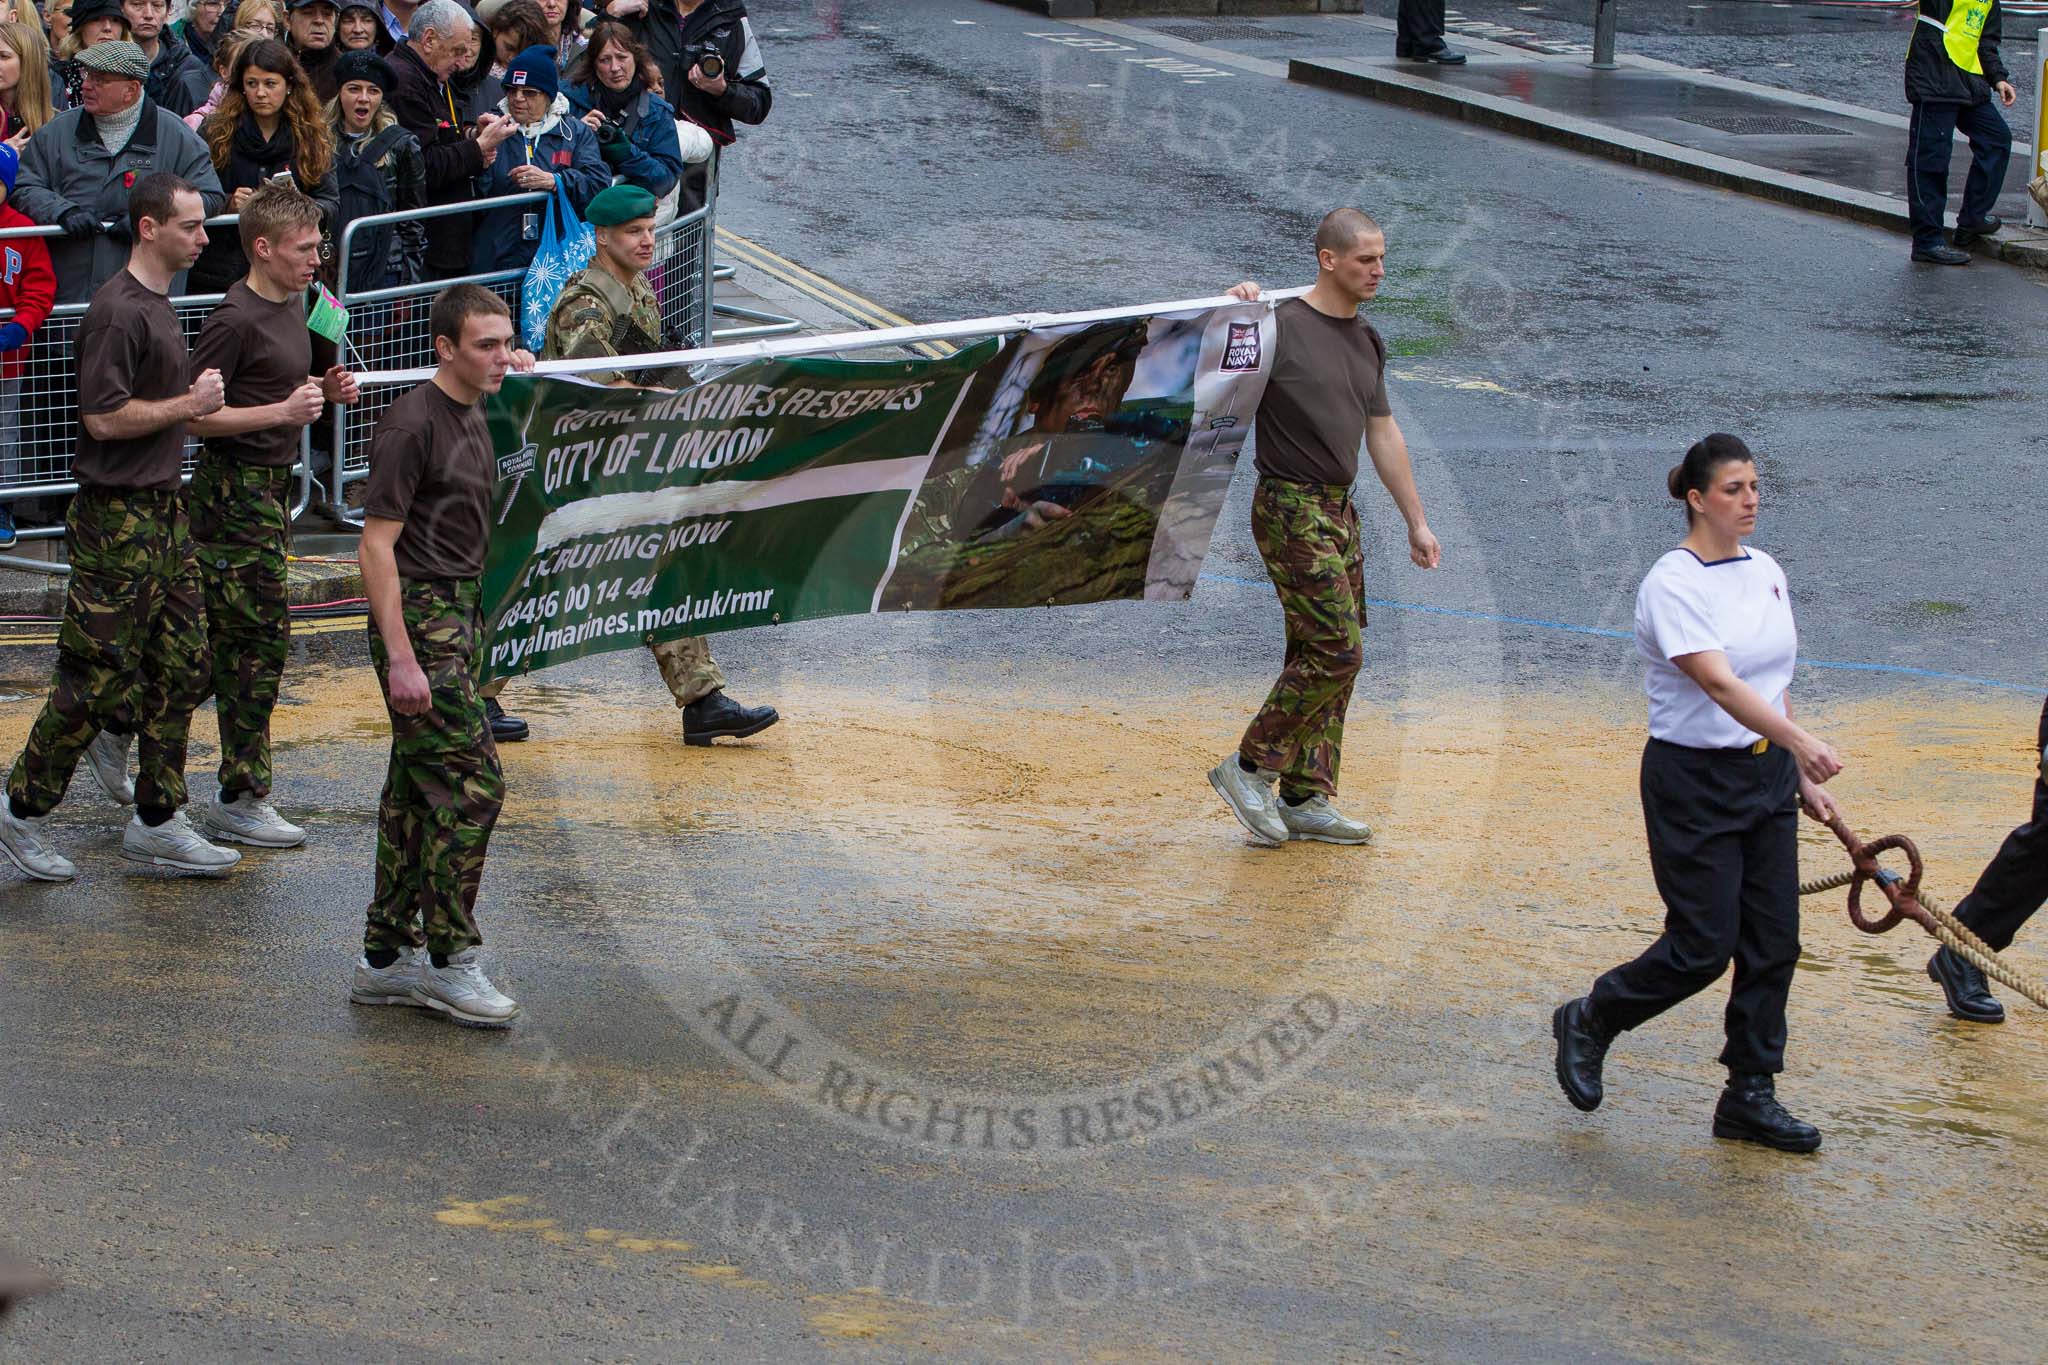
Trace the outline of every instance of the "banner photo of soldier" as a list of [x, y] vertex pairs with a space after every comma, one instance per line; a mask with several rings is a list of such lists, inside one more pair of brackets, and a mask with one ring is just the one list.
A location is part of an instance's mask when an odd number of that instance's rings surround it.
[[972, 438], [941, 451], [912, 508], [894, 572], [878, 600], [882, 609], [967, 609], [1061, 605], [1129, 598], [1182, 601], [1189, 595], [1268, 372], [1273, 329], [1268, 308], [1252, 306], [1087, 323], [1025, 333], [979, 378], [958, 426], [974, 425]]
[[1270, 302], [1072, 325], [984, 341], [943, 359], [868, 361], [809, 357], [745, 362], [680, 391], [604, 388], [573, 379], [513, 375], [485, 405], [499, 464], [492, 542], [481, 591], [488, 636], [481, 663], [485, 681], [652, 641], [814, 618], [895, 610], [1067, 605], [1124, 598], [1187, 599], [1264, 386], [1273, 347]]

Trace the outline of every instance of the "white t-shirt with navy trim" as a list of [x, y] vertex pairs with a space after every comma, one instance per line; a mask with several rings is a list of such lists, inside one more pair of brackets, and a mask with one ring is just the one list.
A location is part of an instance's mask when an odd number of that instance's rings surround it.
[[1634, 621], [1637, 653], [1644, 663], [1651, 736], [1693, 748], [1730, 749], [1753, 745], [1761, 736], [1741, 725], [1670, 661], [1682, 655], [1720, 650], [1736, 675], [1782, 713], [1796, 663], [1797, 635], [1785, 575], [1773, 557], [1755, 548], [1724, 560], [1702, 561], [1688, 548], [1668, 552], [1655, 563], [1639, 588]]

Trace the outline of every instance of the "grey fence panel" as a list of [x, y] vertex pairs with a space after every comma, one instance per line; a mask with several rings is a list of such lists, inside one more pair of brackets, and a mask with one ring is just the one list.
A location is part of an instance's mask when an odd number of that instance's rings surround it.
[[[436, 282], [415, 287], [377, 291], [379, 295], [396, 295], [369, 299], [343, 297], [350, 314], [344, 362], [357, 371], [405, 369], [434, 364], [435, 353], [428, 330], [432, 299], [446, 284]], [[364, 388], [356, 405], [336, 410], [334, 450], [338, 460], [325, 481], [332, 500], [338, 507], [345, 502], [345, 486], [367, 476], [371, 438], [380, 415], [405, 391], [396, 387]], [[504, 297], [517, 318], [522, 271], [470, 278]]]
[[[53, 308], [20, 355], [0, 369], [0, 500], [76, 493], [77, 486], [71, 472], [77, 434], [76, 338], [88, 305], [62, 303]], [[172, 300], [188, 348], [196, 339], [205, 318], [222, 295], [183, 296]], [[0, 230], [0, 240], [62, 235], [54, 226]], [[56, 538], [62, 535], [61, 527], [22, 530], [22, 538]], [[231, 215], [207, 220], [208, 229], [237, 228], [239, 218]], [[196, 438], [186, 446], [185, 472], [189, 476], [197, 460], [198, 444]], [[0, 322], [13, 318], [13, 310], [0, 309]]]
[[[12, 422], [0, 421], [0, 501], [18, 497], [71, 494], [78, 488], [71, 475], [78, 423], [76, 341], [87, 305], [68, 304], [55, 307], [33, 336], [22, 357], [0, 373], [0, 418], [12, 416]], [[194, 343], [208, 313], [222, 299], [220, 295], [182, 297], [172, 301], [188, 347]], [[188, 442], [185, 465], [188, 476], [196, 463], [199, 443], [195, 438]], [[0, 322], [12, 316], [12, 310], [0, 310]]]
[[[87, 305], [69, 304], [55, 307], [17, 360], [0, 372], [0, 500], [76, 492], [71, 466], [77, 437], [76, 337]], [[355, 290], [345, 276], [349, 249], [356, 231], [385, 223], [480, 212], [521, 203], [542, 204], [546, 194], [524, 194], [357, 219], [346, 226], [337, 251], [342, 267], [337, 291], [351, 315], [341, 359], [353, 370], [419, 369], [435, 363], [428, 327], [432, 296], [455, 281], [443, 280], [387, 289]], [[712, 209], [708, 207], [657, 228], [656, 258], [648, 276], [659, 297], [665, 328], [685, 346], [703, 345], [708, 331]], [[369, 442], [378, 417], [398, 395], [394, 389], [366, 391], [357, 406], [335, 409], [333, 458], [323, 482], [333, 502], [343, 504], [346, 485], [367, 474]], [[221, 295], [173, 298], [188, 347]], [[518, 319], [524, 270], [466, 277], [503, 295]], [[309, 444], [300, 468], [299, 511], [310, 499], [312, 478]], [[59, 235], [55, 227], [0, 230], [0, 238]], [[24, 529], [24, 538], [59, 538], [62, 527]], [[199, 453], [197, 440], [187, 445], [188, 476]], [[235, 228], [237, 218], [208, 220], [208, 228]], [[12, 316], [11, 310], [0, 309], [0, 321]]]
[[[350, 222], [336, 251], [343, 264], [340, 298], [350, 314], [346, 363], [359, 371], [430, 368], [436, 360], [428, 319], [433, 296], [456, 280], [353, 292], [345, 274], [355, 233], [388, 223], [410, 221], [525, 203], [543, 207], [550, 195], [535, 193], [413, 212], [369, 216]], [[711, 208], [707, 207], [657, 228], [655, 258], [647, 276], [659, 299], [665, 331], [687, 346], [704, 345], [709, 315]], [[365, 390], [359, 403], [337, 412], [333, 447], [337, 456], [326, 483], [335, 504], [344, 506], [346, 486], [367, 477], [370, 445], [379, 416], [404, 392], [394, 386]], [[516, 323], [521, 317], [522, 270], [464, 277], [464, 281], [484, 285], [506, 299]]]

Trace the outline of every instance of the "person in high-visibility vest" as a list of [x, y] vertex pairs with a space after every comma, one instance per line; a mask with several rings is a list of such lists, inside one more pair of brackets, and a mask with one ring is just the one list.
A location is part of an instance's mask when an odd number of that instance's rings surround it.
[[[2002, 19], [1999, 0], [1920, 0], [1905, 69], [1906, 94], [1911, 104], [1907, 184], [1913, 239], [1912, 260], [1945, 265], [1967, 265], [1970, 242], [1996, 232], [2004, 223], [1992, 211], [2004, 184], [2012, 147], [2011, 131], [1992, 98], [2010, 108], [2018, 98], [1999, 53]], [[1968, 139], [1973, 157], [1952, 241], [1944, 240], [1943, 226], [1954, 134], [1960, 129]]]

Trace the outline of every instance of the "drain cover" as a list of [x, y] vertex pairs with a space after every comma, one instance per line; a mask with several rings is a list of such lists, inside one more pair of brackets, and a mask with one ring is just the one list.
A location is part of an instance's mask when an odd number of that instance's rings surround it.
[[1786, 116], [1727, 116], [1679, 115], [1679, 120], [1738, 136], [1852, 136], [1846, 130]]
[[1299, 40], [1307, 36], [1296, 32], [1264, 28], [1246, 23], [1212, 22], [1156, 23], [1153, 29], [1184, 40], [1206, 43], [1222, 40], [1269, 39]]

